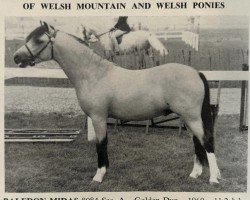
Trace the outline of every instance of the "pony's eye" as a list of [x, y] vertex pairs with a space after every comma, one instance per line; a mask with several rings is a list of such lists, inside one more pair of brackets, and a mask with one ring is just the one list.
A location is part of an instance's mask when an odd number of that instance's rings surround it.
[[40, 44], [44, 42], [45, 41], [40, 38], [36, 38], [34, 41], [36, 42], [34, 43]]
[[49, 38], [45, 35], [41, 36], [37, 38], [36, 38], [35, 42], [38, 44], [40, 44], [46, 42], [48, 39]]

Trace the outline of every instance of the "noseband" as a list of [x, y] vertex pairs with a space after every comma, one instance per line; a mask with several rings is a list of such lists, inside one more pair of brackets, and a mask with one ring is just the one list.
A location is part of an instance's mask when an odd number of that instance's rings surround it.
[[26, 42], [25, 45], [25, 46], [32, 58], [32, 60], [35, 60], [46, 48], [50, 43], [51, 45], [51, 59], [55, 58], [54, 57], [53, 43], [55, 38], [58, 31], [59, 30], [55, 30], [54, 34], [52, 35], [49, 34], [45, 32], [46, 35], [48, 36], [49, 40], [46, 44], [38, 53], [34, 54], [32, 52], [28, 46]]

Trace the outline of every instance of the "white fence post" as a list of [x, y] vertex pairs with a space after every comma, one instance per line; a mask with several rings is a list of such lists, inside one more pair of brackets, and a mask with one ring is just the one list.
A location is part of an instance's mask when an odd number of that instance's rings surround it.
[[199, 34], [196, 34], [196, 41], [195, 46], [195, 50], [198, 51], [199, 45]]

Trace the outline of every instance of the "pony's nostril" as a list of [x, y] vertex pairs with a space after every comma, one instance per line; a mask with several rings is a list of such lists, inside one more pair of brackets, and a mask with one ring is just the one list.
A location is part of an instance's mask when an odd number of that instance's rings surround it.
[[14, 58], [15, 63], [18, 64], [20, 61], [20, 56], [19, 55], [15, 55]]

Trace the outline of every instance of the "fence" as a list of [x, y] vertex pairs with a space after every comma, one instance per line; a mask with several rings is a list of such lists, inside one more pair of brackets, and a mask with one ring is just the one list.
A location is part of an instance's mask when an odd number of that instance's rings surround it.
[[132, 53], [130, 52], [124, 52], [120, 55], [114, 57], [114, 62], [121, 66], [125, 68], [132, 69], [148, 68], [156, 66], [156, 61], [159, 61], [160, 64], [171, 63], [179, 63], [191, 66], [198, 70], [208, 70], [213, 71], [211, 70], [222, 71], [236, 71], [241, 70], [240, 66], [244, 63], [248, 63], [248, 50], [238, 49], [225, 50], [219, 49], [208, 49], [197, 52], [193, 50], [189, 49], [180, 49], [176, 50], [169, 50], [166, 54], [161, 56], [158, 52], [154, 51], [152, 56], [148, 55], [147, 51], [136, 51]]
[[[227, 51], [219, 49], [210, 49], [202, 50], [198, 52], [194, 50], [189, 49], [181, 50], [179, 49], [177, 50], [168, 51], [168, 54], [162, 55], [155, 51], [148, 53], [144, 51], [139, 51], [131, 53], [124, 52], [120, 55], [116, 55], [113, 61], [120, 66], [129, 69], [141, 69], [150, 68], [160, 64], [171, 63], [179, 63], [187, 65], [192, 67], [199, 71], [237, 71], [242, 70], [241, 67], [242, 63], [248, 63], [248, 50], [238, 49], [232, 49]], [[222, 83], [222, 87], [241, 87], [241, 81], [225, 81]]]
[[171, 39], [180, 39], [195, 50], [198, 51], [199, 47], [199, 34], [193, 32], [187, 31], [178, 31], [175, 30], [171, 31], [160, 31], [154, 32], [157, 38], [166, 40]]
[[[188, 65], [193, 67], [198, 70], [209, 70], [228, 71], [241, 70], [240, 66], [244, 63], [248, 63], [248, 50], [244, 49], [234, 49], [233, 46], [229, 48], [225, 49], [220, 48], [205, 46], [196, 51], [188, 46], [184, 46], [183, 44], [177, 41], [161, 41], [167, 47], [168, 51], [167, 55], [160, 56], [158, 52], [154, 52], [154, 60], [144, 51], [136, 52], [125, 52], [119, 56], [115, 56], [114, 61], [119, 65], [126, 68], [131, 69], [147, 68], [155, 66], [158, 60], [160, 64], [169, 63], [180, 63]], [[13, 53], [23, 44], [23, 40], [6, 40], [5, 47], [5, 67], [17, 67], [13, 60]], [[100, 47], [92, 45], [94, 49]], [[49, 67], [53, 66], [55, 63], [49, 65]], [[101, 51], [98, 49], [99, 53]]]

